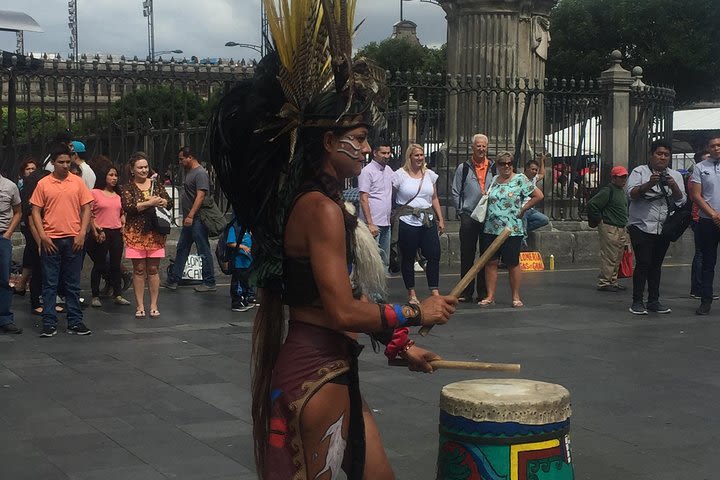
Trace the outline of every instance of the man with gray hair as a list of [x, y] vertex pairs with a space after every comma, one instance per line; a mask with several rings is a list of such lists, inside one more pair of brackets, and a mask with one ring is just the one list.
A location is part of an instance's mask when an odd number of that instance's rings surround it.
[[[496, 173], [494, 163], [487, 157], [488, 147], [488, 136], [478, 133], [473, 136], [472, 143], [472, 157], [458, 165], [453, 180], [452, 191], [455, 207], [460, 223], [459, 239], [460, 243], [461, 269], [461, 278], [471, 269], [476, 257], [476, 253], [482, 254], [482, 239], [484, 224], [472, 219], [470, 215], [479, 202], [482, 196], [486, 194]], [[476, 287], [478, 301], [487, 295], [485, 281], [484, 270], [480, 270], [475, 280], [471, 282], [458, 299], [463, 302], [473, 302], [473, 291]]]

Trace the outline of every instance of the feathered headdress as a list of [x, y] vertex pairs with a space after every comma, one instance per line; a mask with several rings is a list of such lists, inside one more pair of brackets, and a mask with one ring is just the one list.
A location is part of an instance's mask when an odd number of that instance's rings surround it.
[[263, 0], [275, 49], [259, 62], [253, 78], [242, 82], [221, 100], [210, 121], [208, 132], [208, 144], [220, 185], [229, 198], [240, 223], [253, 231], [254, 243], [259, 248], [253, 265], [255, 280], [259, 286], [270, 286], [282, 274], [282, 235], [286, 216], [303, 177], [307, 172], [311, 154], [303, 148], [303, 132], [312, 129], [342, 129], [362, 125], [384, 129], [383, 111], [387, 93], [384, 83], [384, 71], [366, 59], [352, 60], [352, 42], [355, 6], [356, 0]]

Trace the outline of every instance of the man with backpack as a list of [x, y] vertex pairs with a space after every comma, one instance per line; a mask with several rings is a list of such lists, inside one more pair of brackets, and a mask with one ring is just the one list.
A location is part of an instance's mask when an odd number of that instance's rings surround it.
[[202, 260], [202, 270], [203, 284], [195, 287], [195, 292], [208, 292], [216, 290], [213, 263], [209, 240], [208, 228], [203, 222], [198, 214], [210, 190], [210, 182], [208, 173], [200, 164], [191, 147], [185, 146], [178, 151], [178, 161], [186, 169], [181, 198], [181, 205], [183, 216], [183, 227], [177, 244], [175, 261], [172, 268], [168, 271], [168, 276], [164, 287], [175, 291], [181, 279], [187, 258], [194, 243]]
[[587, 203], [588, 222], [591, 227], [597, 226], [599, 235], [600, 251], [600, 267], [597, 287], [598, 291], [614, 292], [627, 289], [624, 285], [618, 283], [618, 267], [622, 258], [624, 249], [630, 243], [626, 227], [628, 216], [627, 210], [628, 206], [624, 189], [628, 176], [628, 170], [622, 166], [616, 166], [611, 169], [611, 182], [600, 189]]
[[[460, 274], [461, 278], [467, 273], [475, 262], [476, 252], [483, 253], [481, 238], [484, 230], [484, 224], [473, 220], [470, 215], [490, 186], [495, 175], [495, 165], [487, 156], [488, 148], [488, 136], [477, 133], [472, 140], [472, 158], [458, 165], [453, 179], [452, 192], [456, 209], [460, 222], [459, 238], [460, 242], [461, 270]], [[473, 302], [473, 291], [476, 287], [478, 300], [487, 297], [484, 270], [480, 270], [474, 282], [472, 280], [459, 299], [462, 302]]]

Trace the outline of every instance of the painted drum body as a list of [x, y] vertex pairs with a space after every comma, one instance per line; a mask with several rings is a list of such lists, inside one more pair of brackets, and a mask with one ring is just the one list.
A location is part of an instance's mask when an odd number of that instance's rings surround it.
[[436, 480], [574, 480], [569, 439], [569, 427], [571, 411], [569, 391], [560, 385], [521, 379], [485, 379], [464, 381], [446, 385], [442, 390], [440, 403], [439, 448]]

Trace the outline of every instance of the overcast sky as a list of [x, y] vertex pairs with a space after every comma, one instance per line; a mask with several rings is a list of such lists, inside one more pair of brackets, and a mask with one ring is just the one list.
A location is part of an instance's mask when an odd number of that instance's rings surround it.
[[[260, 44], [260, 0], [154, 0], [155, 51], [181, 49], [184, 53], [180, 57], [256, 58], [257, 54], [252, 50], [239, 47], [224, 47], [227, 41], [252, 44]], [[142, 14], [142, 0], [78, 0], [79, 53], [108, 53], [145, 58], [148, 52], [147, 21]], [[45, 33], [25, 32], [25, 52], [59, 53], [65, 58], [68, 53], [69, 36], [67, 0], [3, 0], [0, 9], [27, 13], [39, 23]], [[380, 41], [391, 35], [393, 24], [400, 20], [400, 0], [357, 0], [356, 21], [365, 20], [354, 43], [356, 49], [372, 41]], [[418, 23], [418, 33], [421, 43], [430, 46], [438, 46], [446, 41], [446, 24], [443, 10], [437, 5], [417, 0], [403, 2], [403, 18]], [[0, 50], [16, 51], [15, 33], [0, 31]]]

